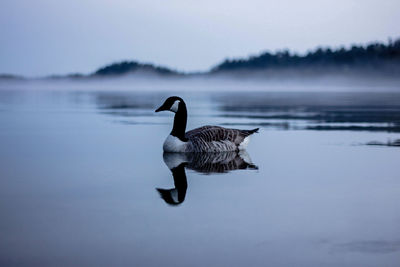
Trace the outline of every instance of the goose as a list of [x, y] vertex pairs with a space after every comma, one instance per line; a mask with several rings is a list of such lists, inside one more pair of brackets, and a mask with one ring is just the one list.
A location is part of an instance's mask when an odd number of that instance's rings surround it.
[[171, 132], [166, 139], [163, 145], [164, 152], [221, 152], [245, 150], [249, 142], [250, 135], [256, 132], [258, 132], [259, 128], [248, 130], [225, 128], [218, 126], [204, 126], [186, 132], [187, 118], [187, 110], [186, 105], [182, 98], [175, 96], [171, 96], [165, 100], [165, 102], [154, 112], [167, 111], [175, 112], [173, 128]]

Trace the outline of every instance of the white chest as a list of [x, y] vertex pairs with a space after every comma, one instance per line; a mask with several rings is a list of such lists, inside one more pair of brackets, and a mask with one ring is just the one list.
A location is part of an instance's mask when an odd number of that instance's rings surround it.
[[188, 142], [184, 142], [182, 141], [178, 138], [174, 136], [170, 135], [168, 135], [163, 145], [163, 150], [166, 152], [186, 152], [186, 150]]

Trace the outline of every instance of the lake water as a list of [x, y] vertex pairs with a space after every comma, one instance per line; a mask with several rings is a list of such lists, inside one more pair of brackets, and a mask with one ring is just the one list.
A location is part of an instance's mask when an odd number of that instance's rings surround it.
[[[0, 90], [0, 266], [364, 266], [400, 266], [400, 147], [394, 145], [400, 137], [400, 93], [231, 93], [145, 92], [78, 90]], [[186, 160], [174, 155], [163, 155], [162, 145], [172, 126], [173, 113], [153, 113], [166, 97], [178, 93], [187, 103], [189, 116], [188, 129], [210, 124], [236, 128], [260, 128], [259, 133], [254, 135], [245, 154], [207, 155], [191, 156], [188, 163], [171, 172], [167, 165], [171, 161]]]

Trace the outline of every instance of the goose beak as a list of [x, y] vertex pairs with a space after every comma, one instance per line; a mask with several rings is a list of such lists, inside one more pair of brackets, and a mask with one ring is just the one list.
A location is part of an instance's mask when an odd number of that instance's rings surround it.
[[166, 110], [163, 106], [160, 106], [159, 108], [154, 111], [157, 112], [158, 112]]

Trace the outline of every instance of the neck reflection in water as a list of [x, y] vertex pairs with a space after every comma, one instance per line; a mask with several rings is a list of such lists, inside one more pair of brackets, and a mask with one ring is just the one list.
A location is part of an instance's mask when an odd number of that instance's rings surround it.
[[164, 162], [171, 171], [174, 181], [175, 188], [167, 189], [156, 188], [163, 200], [169, 205], [176, 206], [182, 203], [185, 199], [188, 184], [185, 171], [185, 167], [197, 172], [205, 174], [220, 173], [227, 173], [234, 170], [243, 170], [247, 169], [256, 170], [259, 168], [252, 163], [248, 154], [244, 151], [239, 152], [206, 153], [164, 153], [163, 158]]

